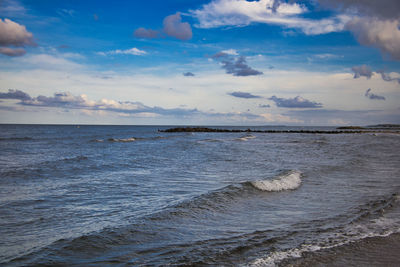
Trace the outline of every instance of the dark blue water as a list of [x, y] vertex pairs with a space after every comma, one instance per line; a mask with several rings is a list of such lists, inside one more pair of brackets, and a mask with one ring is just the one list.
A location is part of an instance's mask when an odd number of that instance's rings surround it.
[[[161, 133], [156, 130], [169, 127], [131, 126], [84, 126], [0, 125], [0, 261], [1, 265], [20, 266], [44, 264], [87, 265], [223, 265], [256, 266], [273, 265], [289, 257], [301, 257], [302, 253], [345, 244], [371, 236], [384, 236], [400, 231], [400, 206], [397, 194], [400, 190], [400, 135], [396, 134], [280, 134], [253, 133], [249, 135], [241, 133]], [[252, 127], [256, 129], [276, 129], [269, 127]]]

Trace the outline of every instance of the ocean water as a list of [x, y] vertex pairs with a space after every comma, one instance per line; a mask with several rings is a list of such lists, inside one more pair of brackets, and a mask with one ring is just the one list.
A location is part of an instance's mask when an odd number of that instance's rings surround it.
[[[100, 266], [104, 265], [133, 266], [195, 265], [202, 266], [274, 266], [328, 248], [339, 248], [370, 237], [385, 237], [400, 231], [400, 135], [388, 133], [340, 134], [250, 133], [162, 133], [157, 130], [170, 127], [138, 126], [88, 126], [0, 125], [0, 266], [59, 265]], [[285, 127], [250, 127], [254, 129], [298, 129]]]

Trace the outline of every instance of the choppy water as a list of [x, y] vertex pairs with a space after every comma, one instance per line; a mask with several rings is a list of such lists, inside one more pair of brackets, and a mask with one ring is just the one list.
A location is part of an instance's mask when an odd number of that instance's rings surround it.
[[302, 257], [303, 253], [342, 245], [371, 236], [384, 236], [400, 231], [400, 149], [400, 134], [350, 134], [328, 135], [322, 134], [208, 133], [160, 133], [156, 131], [167, 127], [111, 126], [58, 126], [0, 125], [0, 264], [14, 266], [43, 264], [90, 265], [218, 265], [258, 266], [273, 265], [291, 257]]

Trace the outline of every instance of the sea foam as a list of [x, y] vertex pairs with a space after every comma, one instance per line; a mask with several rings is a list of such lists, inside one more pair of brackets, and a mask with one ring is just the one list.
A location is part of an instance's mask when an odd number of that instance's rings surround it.
[[271, 191], [269, 192], [276, 191], [291, 190], [295, 189], [299, 187], [301, 183], [301, 172], [297, 171], [290, 171], [289, 173], [282, 175], [278, 176], [276, 179], [270, 180], [262, 180], [254, 181], [250, 182], [251, 185], [260, 190], [265, 191]]
[[137, 140], [136, 138], [132, 137], [131, 138], [127, 138], [123, 139], [124, 138], [119, 139], [115, 138], [109, 138], [108, 140], [112, 142], [132, 142]]

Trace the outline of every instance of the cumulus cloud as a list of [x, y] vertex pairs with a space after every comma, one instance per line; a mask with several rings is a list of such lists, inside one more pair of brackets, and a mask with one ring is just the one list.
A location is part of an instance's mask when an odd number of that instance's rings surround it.
[[346, 28], [347, 29], [353, 32], [359, 43], [363, 45], [370, 46], [378, 48], [381, 52], [385, 54], [389, 54], [393, 59], [400, 60], [400, 37], [399, 20], [382, 20], [375, 18], [368, 18], [360, 17], [353, 19], [347, 23]]
[[267, 99], [274, 101], [277, 107], [292, 108], [321, 108], [323, 104], [312, 101], [303, 98], [299, 96], [297, 96], [294, 98], [281, 98], [274, 96], [271, 97]]
[[221, 51], [212, 56], [212, 58], [219, 60], [221, 64], [223, 69], [225, 69], [225, 70], [227, 74], [231, 74], [235, 76], [245, 76], [260, 75], [264, 73], [254, 69], [247, 65], [246, 58], [243, 56], [236, 57], [232, 57], [228, 54], [224, 52]]
[[384, 96], [382, 96], [371, 93], [371, 88], [370, 88], [366, 90], [365, 95], [368, 98], [372, 100], [386, 100]]
[[159, 37], [159, 31], [150, 29], [146, 29], [142, 27], [140, 27], [134, 31], [134, 36], [138, 38], [145, 38], [150, 39]]
[[0, 92], [0, 99], [9, 99], [22, 100], [26, 101], [31, 99], [30, 95], [20, 90], [17, 90], [9, 89], [7, 93]]
[[166, 35], [172, 37], [179, 39], [183, 41], [188, 40], [192, 38], [192, 30], [190, 24], [186, 22], [182, 22], [181, 14], [178, 11], [176, 14], [170, 15], [164, 18], [163, 23], [163, 27], [162, 32], [157, 30], [148, 29], [141, 27], [134, 31], [134, 36], [138, 38], [145, 38], [149, 39], [162, 37]]
[[191, 77], [189, 76], [194, 76], [196, 75], [191, 72], [187, 72], [182, 74], [184, 75], [182, 76]]
[[8, 46], [12, 45], [15, 46], [20, 47], [28, 45], [34, 45], [33, 37], [32, 33], [31, 33], [27, 31], [25, 26], [19, 24], [8, 19], [3, 19], [5, 20], [0, 19], [0, 46]]
[[207, 4], [203, 5], [200, 9], [194, 10], [190, 10], [190, 14], [194, 17], [198, 19], [199, 23], [195, 26], [202, 28], [211, 28], [227, 26], [246, 26], [252, 23], [262, 23], [280, 25], [289, 28], [301, 29], [305, 34], [311, 35], [342, 31], [346, 23], [350, 17], [346, 15], [341, 15], [334, 17], [317, 20], [313, 20], [300, 17], [300, 15], [308, 11], [305, 5], [291, 2], [288, 3], [274, 0], [261, 0], [257, 1], [235, 0], [214, 0]]
[[382, 79], [385, 81], [391, 82], [392, 81], [397, 81], [400, 85], [400, 78], [393, 78], [390, 76], [391, 75], [386, 73], [382, 70], [377, 70], [379, 71], [375, 71], [379, 74], [381, 74]]
[[141, 50], [135, 47], [132, 48], [124, 50], [121, 50], [119, 49], [106, 52], [98, 52], [97, 54], [105, 56], [106, 55], [135, 55], [139, 56], [147, 54], [147, 52], [143, 50]]
[[181, 40], [188, 40], [192, 38], [192, 30], [190, 24], [186, 22], [182, 22], [181, 20], [181, 16], [179, 12], [175, 13], [177, 14], [170, 15], [164, 18], [163, 25], [163, 31], [169, 36], [174, 37]]
[[370, 79], [373, 74], [373, 73], [370, 67], [366, 65], [362, 65], [360, 66], [356, 66], [352, 67], [352, 71], [354, 72], [354, 79], [360, 78], [362, 76], [367, 77], [365, 78]]
[[322, 4], [329, 7], [340, 9], [341, 11], [352, 10], [356, 9], [359, 13], [365, 15], [374, 16], [387, 19], [394, 19], [400, 17], [400, 1], [396, 0], [378, 0], [380, 1], [374, 0], [317, 0]]
[[35, 45], [33, 38], [33, 34], [27, 31], [25, 26], [12, 21], [8, 19], [3, 19], [5, 20], [0, 19], [0, 53], [9, 56], [22, 56], [27, 52], [21, 48], [11, 48], [6, 46], [24, 47], [28, 45], [33, 46]]
[[254, 95], [250, 93], [246, 92], [245, 92], [235, 91], [237, 92], [232, 92], [227, 94], [238, 98], [247, 98], [245, 99], [254, 98], [261, 98], [261, 96]]
[[389, 55], [396, 60], [400, 60], [400, 32], [399, 28], [400, 20], [400, 1], [396, 0], [382, 0], [378, 1], [374, 0], [317, 0], [324, 6], [337, 9], [338, 11], [348, 13], [352, 18], [345, 24], [345, 30], [351, 31], [356, 37], [360, 44], [377, 48], [383, 53]]

